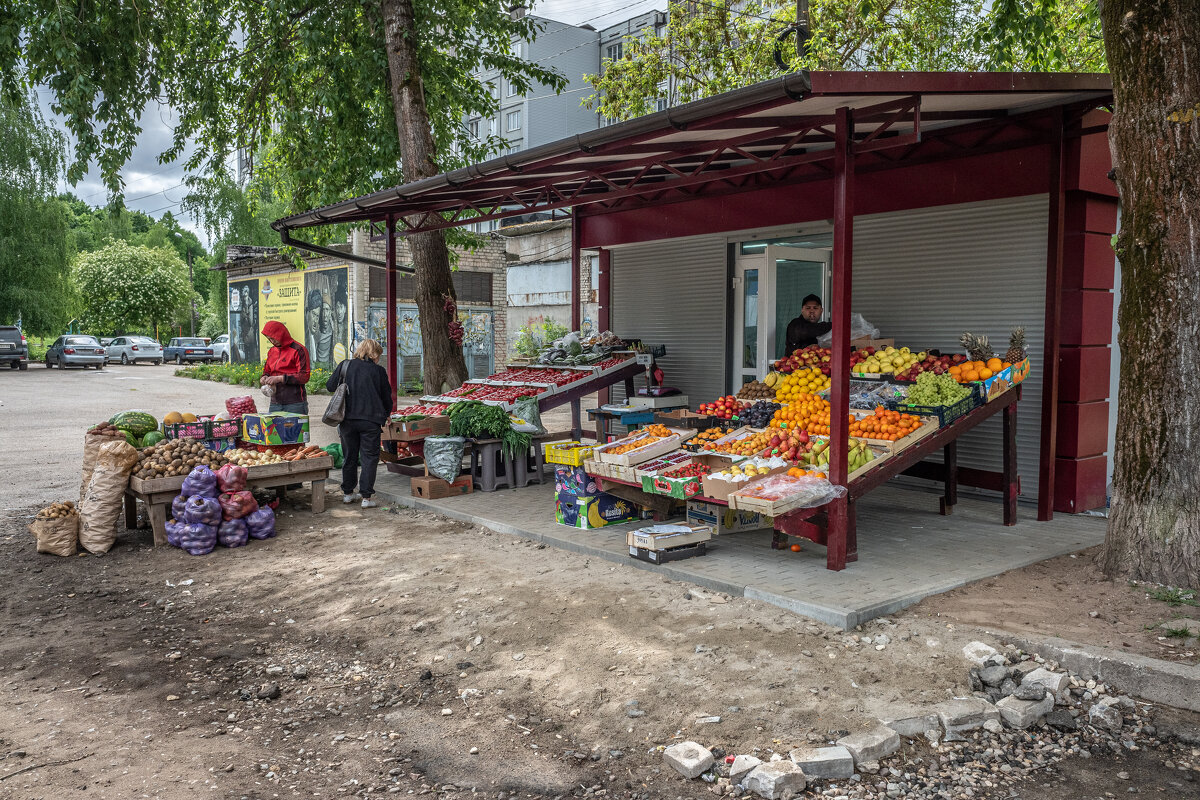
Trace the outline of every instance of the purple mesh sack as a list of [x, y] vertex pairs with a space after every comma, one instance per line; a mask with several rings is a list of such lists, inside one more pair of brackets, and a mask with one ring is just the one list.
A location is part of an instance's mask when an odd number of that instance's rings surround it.
[[261, 508], [244, 518], [248, 528], [249, 536], [256, 539], [264, 539], [274, 537], [276, 533], [275, 528], [275, 516], [273, 510], [269, 508]]
[[217, 540], [223, 546], [232, 548], [246, 545], [248, 540], [248, 528], [244, 519], [232, 519], [221, 523], [217, 531]]
[[210, 525], [194, 523], [181, 525], [179, 529], [180, 546], [191, 555], [202, 555], [212, 552], [217, 542], [217, 528]]
[[219, 493], [217, 477], [207, 466], [197, 466], [191, 471], [182, 484], [182, 494], [192, 497], [198, 496], [205, 497], [217, 497]]
[[180, 547], [180, 535], [179, 530], [183, 523], [179, 522], [174, 519], [169, 519], [165, 525], [168, 546]]
[[181, 494], [173, 499], [171, 506], [172, 516], [175, 520], [182, 521], [185, 517], [185, 510], [188, 496]]
[[186, 503], [183, 520], [186, 523], [195, 523], [216, 526], [222, 521], [222, 510], [219, 501], [214, 497], [192, 496]]

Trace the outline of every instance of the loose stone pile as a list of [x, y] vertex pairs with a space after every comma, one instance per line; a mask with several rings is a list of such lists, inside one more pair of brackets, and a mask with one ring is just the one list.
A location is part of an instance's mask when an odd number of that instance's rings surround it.
[[[731, 755], [718, 760], [710, 750], [691, 740], [665, 748], [664, 762], [688, 778], [700, 778], [712, 784], [713, 793], [735, 797], [750, 794], [774, 800], [792, 797], [807, 789], [829, 797], [957, 800], [970, 798], [1028, 777], [1070, 756], [1092, 758], [1162, 746], [1146, 705], [1114, 692], [1111, 687], [1060, 671], [1056, 663], [1009, 648], [1004, 654], [985, 643], [973, 642], [962, 653], [972, 663], [966, 679], [972, 693], [902, 718], [884, 719], [875, 727], [783, 753], [774, 753], [765, 761], [752, 754]], [[1179, 772], [1179, 788], [1200, 778], [1200, 750], [1191, 749], [1191, 761], [1178, 758], [1163, 763]], [[901, 754], [902, 737], [911, 741]]]

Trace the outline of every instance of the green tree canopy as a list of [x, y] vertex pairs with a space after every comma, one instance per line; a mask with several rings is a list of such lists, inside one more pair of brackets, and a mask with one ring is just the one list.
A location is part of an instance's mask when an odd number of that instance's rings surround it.
[[[659, 97], [675, 103], [689, 102], [801, 69], [872, 71], [903, 70], [936, 71], [1006, 70], [1027, 71], [1104, 71], [1104, 55], [1095, 0], [955, 0], [811, 0], [809, 27], [812, 33], [805, 52], [797, 52], [794, 35], [777, 44], [781, 33], [796, 20], [796, 4], [756, 0], [744, 3], [715, 0], [706, 3], [670, 2], [668, 26], [660, 33], [649, 31], [626, 45], [622, 59], [606, 63], [602, 74], [586, 76], [596, 91], [583, 102], [610, 119], [626, 119], [652, 112]], [[777, 49], [786, 67], [781, 69], [775, 59]]]
[[188, 307], [195, 294], [188, 283], [186, 264], [171, 250], [131, 244], [118, 240], [99, 250], [78, 256], [74, 268], [74, 280], [80, 293], [83, 311], [82, 319], [86, 329], [97, 334], [139, 331], [152, 332], [157, 325], [172, 325], [187, 317]]
[[20, 320], [26, 332], [45, 335], [58, 332], [71, 315], [71, 295], [69, 283], [69, 252], [67, 244], [67, 217], [62, 204], [53, 197], [64, 168], [64, 137], [46, 125], [32, 97], [19, 93], [13, 102], [0, 102], [0, 288], [0, 322], [10, 324]]

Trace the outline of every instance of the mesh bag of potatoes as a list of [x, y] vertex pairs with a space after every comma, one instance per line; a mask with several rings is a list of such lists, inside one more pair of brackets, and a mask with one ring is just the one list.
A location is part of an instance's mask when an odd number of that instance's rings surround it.
[[69, 557], [76, 554], [80, 521], [80, 517], [73, 501], [55, 503], [39, 511], [34, 521], [28, 527], [31, 533], [35, 536], [37, 552]]

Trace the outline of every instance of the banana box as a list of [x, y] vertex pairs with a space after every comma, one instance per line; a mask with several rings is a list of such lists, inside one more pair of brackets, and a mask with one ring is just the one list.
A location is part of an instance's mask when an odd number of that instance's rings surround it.
[[722, 504], [696, 500], [687, 500], [686, 520], [690, 524], [698, 524], [710, 527], [715, 535], [721, 535], [773, 528], [773, 519], [756, 512], [732, 509]]
[[604, 493], [591, 497], [581, 497], [568, 493], [556, 495], [555, 517], [559, 524], [585, 529], [594, 529], [640, 519], [640, 510], [638, 506], [626, 500]]
[[581, 498], [593, 497], [601, 493], [596, 479], [585, 471], [583, 467], [579, 467], [563, 465], [555, 465], [555, 486], [556, 494], [560, 497], [569, 495]]

